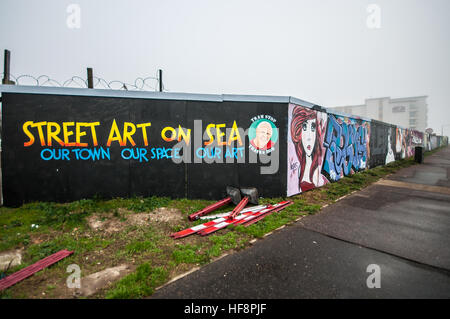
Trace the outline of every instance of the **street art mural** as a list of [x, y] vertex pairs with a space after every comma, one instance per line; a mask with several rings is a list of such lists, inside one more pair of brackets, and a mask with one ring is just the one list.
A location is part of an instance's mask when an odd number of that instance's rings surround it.
[[424, 134], [425, 133], [414, 130], [410, 130], [411, 140], [412, 155], [410, 156], [414, 156], [414, 150], [416, 146], [423, 146], [424, 142]]
[[423, 132], [399, 127], [379, 121], [348, 117], [320, 111], [294, 104], [289, 104], [288, 114], [287, 147], [288, 154], [287, 173], [287, 196], [291, 196], [331, 182], [339, 181], [342, 177], [350, 175], [370, 167], [389, 164], [397, 160], [414, 156], [415, 147], [425, 145], [429, 139], [430, 150], [448, 141], [442, 137], [442, 141], [435, 136], [426, 137]]
[[404, 133], [405, 138], [406, 150], [406, 158], [408, 158], [412, 156], [414, 156], [414, 150], [412, 141], [412, 137], [411, 130], [409, 129], [405, 129], [405, 135]]
[[48, 201], [65, 202], [98, 196], [104, 198], [140, 196], [161, 196], [214, 199], [223, 198], [226, 186], [256, 186], [263, 197], [292, 196], [339, 180], [356, 172], [414, 155], [414, 146], [425, 145], [430, 150], [449, 143], [447, 139], [377, 121], [328, 113], [299, 100], [297, 104], [278, 98], [251, 99], [215, 96], [199, 97], [195, 95], [182, 94], [163, 99], [127, 92], [125, 99], [119, 91], [113, 96], [92, 96], [91, 91], [79, 91], [39, 88], [41, 94], [29, 94], [28, 89], [11, 86], [1, 86], [2, 92], [2, 188], [4, 204], [9, 207], [35, 201]]
[[401, 159], [405, 159], [407, 157], [408, 149], [408, 145], [407, 130], [399, 127], [396, 128], [397, 144], [396, 149], [399, 154]]
[[321, 173], [321, 169], [325, 150], [323, 147], [323, 135], [326, 128], [327, 118], [327, 114], [323, 112], [319, 112], [305, 107], [289, 104], [288, 145], [288, 196], [321, 186], [328, 182], [326, 178]]
[[322, 186], [327, 183], [339, 180], [343, 176], [350, 175], [367, 167], [370, 150], [369, 145], [370, 124], [366, 121], [321, 112], [297, 105], [289, 104], [288, 131], [288, 172], [287, 195], [289, 196], [303, 192], [313, 188]]
[[434, 149], [438, 147], [439, 145], [438, 141], [438, 137], [436, 135], [432, 135], [430, 139], [431, 149]]
[[438, 136], [434, 134], [426, 133], [424, 133], [424, 144], [426, 145], [426, 149], [429, 151], [434, 149], [440, 147], [448, 145], [448, 137], [446, 136]]
[[[107, 140], [99, 146], [97, 132], [101, 126], [100, 122], [62, 122], [62, 123], [42, 121], [38, 122], [30, 121], [24, 122], [22, 126], [23, 133], [26, 137], [23, 147], [32, 147], [36, 142], [43, 148], [40, 154], [40, 158], [45, 161], [54, 160], [68, 161], [73, 160], [90, 160], [94, 161], [103, 160], [111, 160], [110, 148], [115, 145], [122, 147], [120, 157], [125, 160], [137, 160], [141, 162], [148, 162], [154, 160], [180, 158], [181, 147], [150, 147], [149, 139], [154, 137], [149, 134], [149, 128], [153, 126], [151, 122], [142, 123], [124, 122], [122, 129], [113, 118], [112, 124], [108, 125], [109, 131]], [[210, 139], [194, 149], [194, 155], [199, 158], [211, 157], [238, 158], [243, 156], [243, 141], [235, 120], [227, 137], [224, 131], [227, 124], [208, 124], [205, 133]], [[159, 135], [164, 142], [183, 142], [186, 146], [190, 146], [191, 136], [191, 129], [185, 129], [179, 125], [174, 127], [170, 126], [163, 127]], [[267, 151], [269, 142], [271, 151], [275, 145], [271, 140], [271, 136], [277, 134], [277, 129], [274, 124], [272, 129], [269, 123], [270, 135], [263, 149]], [[204, 146], [214, 144], [220, 146], [226, 146], [225, 151], [215, 147], [209, 153]], [[238, 147], [230, 147], [236, 141]], [[142, 145], [138, 145], [136, 141], [140, 141]], [[63, 147], [56, 150], [55, 146]], [[266, 138], [265, 133], [262, 139]], [[265, 125], [262, 129], [266, 129]]]
[[[370, 168], [389, 163], [396, 159], [396, 155], [394, 152], [396, 149], [396, 130], [395, 126], [379, 121], [373, 120], [370, 123], [370, 151], [369, 166]], [[401, 157], [397, 156], [398, 160]]]
[[422, 146], [424, 142], [424, 133], [415, 130], [407, 129], [397, 128], [398, 132], [400, 131], [402, 144], [401, 151], [401, 157], [402, 159], [414, 156], [415, 148], [415, 146]]
[[353, 174], [355, 172], [366, 169], [369, 156], [369, 140], [370, 124], [366, 121], [346, 117], [336, 116], [329, 113], [326, 133], [323, 144], [326, 150], [322, 172], [332, 181], [338, 181], [341, 177]]
[[404, 159], [410, 157], [414, 156], [416, 146], [424, 146], [426, 150], [432, 150], [430, 141], [426, 135], [428, 134], [419, 131], [397, 127], [396, 130], [396, 153], [398, 154], [398, 158]]
[[391, 163], [391, 162], [395, 161], [395, 157], [392, 145], [392, 139], [393, 135], [392, 132], [392, 128], [390, 128], [388, 129], [387, 148], [387, 153], [385, 161], [385, 164]]
[[431, 134], [430, 134], [426, 132], [424, 134], [424, 146], [426, 151], [430, 151], [432, 150], [431, 145]]
[[276, 120], [272, 116], [268, 115], [260, 115], [252, 118], [252, 123], [249, 129], [248, 133], [250, 146], [249, 147], [250, 150], [258, 154], [268, 154], [273, 151], [276, 143], [278, 139], [278, 130], [275, 124]]
[[150, 93], [126, 93], [127, 98], [122, 98], [122, 92], [116, 92], [116, 96], [84, 96], [92, 91], [52, 90], [41, 89], [46, 94], [2, 93], [2, 113], [4, 120], [2, 130], [2, 160], [3, 198], [6, 206], [15, 206], [34, 201], [67, 202], [96, 196], [106, 198], [141, 196], [168, 196], [174, 198], [195, 198], [214, 199], [223, 198], [227, 186], [257, 186], [262, 197], [277, 197], [286, 195], [286, 148], [287, 104], [278, 100], [263, 103], [234, 100], [228, 96], [225, 102], [218, 96], [205, 96], [198, 100], [198, 96], [186, 94], [175, 95], [163, 100], [155, 97]]
[[[402, 153], [403, 147], [403, 138], [402, 129], [398, 127], [396, 127], [396, 153], [403, 155]], [[401, 156], [401, 158], [404, 158], [404, 156]]]

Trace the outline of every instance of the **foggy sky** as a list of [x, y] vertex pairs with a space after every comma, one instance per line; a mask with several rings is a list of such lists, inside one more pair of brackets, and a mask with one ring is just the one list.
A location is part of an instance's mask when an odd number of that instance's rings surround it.
[[[443, 132], [450, 136], [450, 118], [448, 105], [450, 100], [450, 0], [298, 0], [294, 1], [206, 0], [173, 1], [49, 0], [30, 1], [16, 0], [1, 0], [0, 5], [0, 57], [3, 62], [3, 49], [9, 49], [12, 53], [11, 73], [16, 76], [23, 74], [38, 76], [44, 74], [61, 82], [75, 75], [86, 77], [86, 67], [93, 67], [95, 75], [110, 81], [119, 80], [132, 83], [138, 77], [155, 76], [158, 68], [164, 69], [164, 86], [172, 92], [232, 94], [289, 95], [328, 107], [364, 103], [365, 98], [429, 95], [428, 126], [440, 133], [442, 125], [449, 124]], [[81, 12], [81, 29], [68, 29], [66, 7], [72, 3], [80, 4]], [[369, 29], [366, 24], [368, 15], [367, 6], [373, 3], [381, 7], [381, 29]]]

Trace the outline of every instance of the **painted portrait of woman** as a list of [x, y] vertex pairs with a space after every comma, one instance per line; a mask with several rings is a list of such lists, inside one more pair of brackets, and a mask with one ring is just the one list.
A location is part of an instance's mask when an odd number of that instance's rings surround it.
[[321, 144], [323, 128], [324, 125], [323, 120], [318, 118], [319, 112], [300, 106], [295, 106], [292, 112], [292, 117], [290, 129], [291, 137], [299, 163], [298, 176], [299, 190], [302, 192], [322, 185], [327, 181], [320, 172], [323, 157]]

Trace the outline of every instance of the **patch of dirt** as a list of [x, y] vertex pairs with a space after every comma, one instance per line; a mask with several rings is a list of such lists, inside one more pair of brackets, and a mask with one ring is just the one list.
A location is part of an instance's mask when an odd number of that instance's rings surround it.
[[13, 267], [21, 264], [22, 260], [22, 250], [18, 249], [20, 250], [5, 251], [0, 253], [0, 271], [4, 271], [8, 268], [12, 268]]
[[133, 271], [135, 267], [134, 267], [125, 264], [118, 266], [104, 269], [104, 270], [94, 273], [85, 277], [81, 278], [81, 288], [76, 291], [74, 295], [79, 295], [87, 297], [92, 295], [96, 293], [96, 292], [109, 286], [114, 282]]
[[155, 222], [161, 222], [173, 225], [173, 224], [177, 224], [184, 219], [182, 214], [179, 209], [162, 207], [157, 209], [150, 213], [150, 221]]
[[131, 225], [136, 226], [144, 226], [152, 224], [165, 224], [168, 226], [178, 225], [180, 221], [183, 221], [183, 214], [177, 209], [173, 208], [161, 207], [151, 212], [135, 213], [122, 208], [118, 209], [118, 213], [125, 218], [125, 220], [110, 216], [108, 217], [97, 215], [90, 216], [87, 220], [90, 228], [95, 231], [103, 231], [109, 234], [119, 232], [125, 229], [126, 227]]
[[103, 231], [107, 233], [113, 233], [118, 232], [124, 229], [125, 225], [126, 224], [122, 222], [117, 218], [110, 218], [103, 220], [98, 216], [94, 215], [88, 218], [88, 224], [92, 230], [99, 231]]
[[32, 234], [30, 237], [31, 244], [40, 244], [47, 241], [51, 239], [52, 235], [51, 237], [49, 234]]

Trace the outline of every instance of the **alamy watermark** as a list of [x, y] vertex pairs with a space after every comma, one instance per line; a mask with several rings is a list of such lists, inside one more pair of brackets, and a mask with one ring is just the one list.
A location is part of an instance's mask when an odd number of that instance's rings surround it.
[[366, 281], [366, 284], [369, 289], [377, 288], [381, 288], [381, 269], [379, 265], [375, 264], [371, 264], [367, 266], [366, 272], [371, 273], [368, 277]]
[[68, 15], [66, 19], [66, 24], [69, 29], [80, 29], [81, 27], [81, 8], [79, 4], [69, 4], [66, 9], [66, 13], [68, 13]]
[[[162, 132], [163, 139], [167, 141], [179, 141], [172, 147], [171, 154], [171, 159], [175, 164], [188, 163], [207, 163], [205, 164], [224, 163], [229, 164], [236, 163], [263, 164], [260, 168], [261, 175], [272, 174], [276, 174], [279, 169], [279, 157], [280, 153], [278, 139], [278, 128], [274, 126], [269, 126], [268, 122], [260, 122], [252, 128], [244, 129], [236, 125], [231, 128], [225, 128], [225, 124], [219, 128], [209, 125], [203, 130], [203, 120], [194, 120], [193, 136], [190, 135], [190, 130], [180, 126], [178, 129], [173, 128]], [[245, 145], [248, 137], [249, 145]]]
[[66, 269], [67, 274], [68, 273], [72, 273], [67, 277], [66, 284], [68, 288], [73, 289], [77, 288], [81, 288], [81, 271], [80, 267], [76, 264], [70, 264]]
[[381, 9], [379, 5], [375, 4], [369, 4], [366, 10], [369, 15], [367, 17], [366, 22], [367, 28], [372, 29], [380, 29], [381, 27]]

